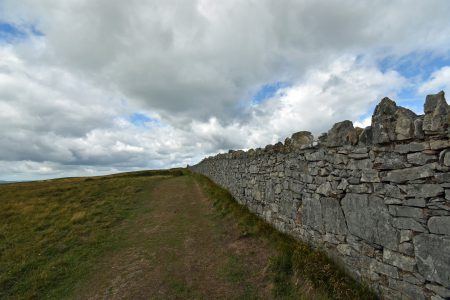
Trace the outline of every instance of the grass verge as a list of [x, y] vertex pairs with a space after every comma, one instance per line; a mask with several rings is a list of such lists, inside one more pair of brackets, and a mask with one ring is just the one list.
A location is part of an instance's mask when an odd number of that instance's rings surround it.
[[273, 284], [272, 291], [274, 298], [289, 299], [303, 299], [378, 299], [374, 292], [353, 279], [339, 266], [328, 257], [323, 251], [312, 248], [308, 245], [280, 232], [252, 213], [244, 206], [236, 202], [229, 192], [217, 185], [208, 178], [199, 174], [191, 173], [201, 186], [209, 198], [213, 199], [215, 207], [223, 217], [231, 215], [236, 218], [244, 234], [260, 236], [268, 240], [277, 250], [276, 255], [270, 258], [270, 268]]

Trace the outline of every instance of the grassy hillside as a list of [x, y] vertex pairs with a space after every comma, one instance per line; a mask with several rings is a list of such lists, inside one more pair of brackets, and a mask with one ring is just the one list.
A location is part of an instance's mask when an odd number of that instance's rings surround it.
[[104, 177], [82, 178], [73, 178], [3, 185], [0, 186], [0, 298], [33, 298], [37, 297], [58, 298], [69, 293], [77, 282], [83, 278], [96, 258], [104, 251], [115, 247], [118, 237], [110, 233], [122, 220], [143, 212], [139, 210], [144, 199], [142, 195], [166, 176], [180, 175], [180, 171], [155, 171]]
[[181, 170], [126, 173], [102, 177], [62, 179], [38, 182], [19, 183], [0, 186], [0, 298], [12, 299], [113, 298], [160, 298], [201, 299], [210, 298], [243, 299], [374, 299], [374, 295], [353, 281], [323, 254], [280, 234], [236, 203], [226, 191], [218, 187], [205, 177]]

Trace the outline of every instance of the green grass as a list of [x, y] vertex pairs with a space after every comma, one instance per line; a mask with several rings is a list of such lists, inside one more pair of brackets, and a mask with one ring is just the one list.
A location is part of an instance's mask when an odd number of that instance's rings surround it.
[[[178, 170], [165, 170], [121, 174], [113, 176], [82, 178], [72, 178], [35, 182], [0, 185], [0, 299], [59, 299], [69, 295], [77, 283], [88, 275], [92, 265], [101, 254], [117, 245], [121, 237], [114, 234], [114, 230], [122, 220], [144, 212], [141, 210], [143, 199], [140, 195], [166, 176], [177, 176], [183, 174]], [[153, 176], [150, 181], [148, 176]]]
[[[273, 284], [272, 292], [274, 298], [285, 299], [310, 299], [313, 295], [314, 299], [377, 299], [376, 295], [371, 290], [352, 279], [348, 274], [322, 251], [312, 248], [305, 243], [298, 241], [287, 235], [281, 233], [253, 214], [245, 206], [238, 204], [227, 191], [213, 183], [210, 179], [199, 174], [193, 174], [210, 199], [214, 199], [214, 205], [223, 217], [231, 215], [236, 218], [245, 235], [265, 237], [276, 249], [276, 255], [270, 258], [270, 268]], [[312, 295], [301, 295], [305, 288], [312, 285], [315, 290]]]

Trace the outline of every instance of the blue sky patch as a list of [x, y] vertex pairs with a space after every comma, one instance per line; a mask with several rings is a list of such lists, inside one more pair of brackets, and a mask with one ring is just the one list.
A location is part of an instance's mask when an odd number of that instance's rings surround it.
[[138, 113], [133, 113], [133, 114], [129, 116], [128, 120], [133, 124], [136, 126], [141, 127], [145, 127], [151, 125], [159, 125], [160, 123], [160, 121], [154, 118], [152, 118], [142, 113], [136, 112]]
[[394, 99], [398, 105], [409, 108], [418, 114], [423, 114], [423, 104], [425, 100], [425, 95], [418, 94], [418, 89], [421, 84], [426, 81], [429, 80], [432, 73], [446, 66], [450, 65], [450, 53], [439, 56], [429, 52], [412, 52], [414, 53], [399, 57], [389, 56], [379, 61], [379, 67], [382, 72], [393, 70], [397, 72], [408, 80], [408, 85], [403, 88], [398, 94], [398, 99]]
[[281, 81], [277, 82], [263, 85], [257, 92], [253, 97], [253, 103], [258, 104], [272, 97], [281, 89], [289, 86], [289, 83]]
[[389, 70], [394, 70], [406, 78], [416, 79], [420, 81], [428, 79], [432, 73], [436, 71], [445, 66], [450, 65], [450, 52], [446, 55], [440, 56], [435, 55], [431, 53], [417, 53], [415, 52], [410, 54], [400, 57], [389, 56], [380, 61], [379, 64], [380, 69], [383, 73]]
[[0, 21], [0, 43], [12, 43], [17, 41], [21, 41], [27, 38], [31, 35], [36, 36], [43, 36], [44, 34], [40, 31], [33, 25], [25, 27], [19, 27], [14, 25], [10, 23]]

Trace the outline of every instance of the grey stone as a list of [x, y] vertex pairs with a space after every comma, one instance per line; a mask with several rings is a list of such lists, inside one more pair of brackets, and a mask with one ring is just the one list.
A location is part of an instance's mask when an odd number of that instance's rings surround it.
[[371, 185], [367, 183], [363, 183], [365, 184], [352, 185], [354, 184], [348, 186], [347, 188], [347, 192], [349, 193], [366, 194], [372, 193], [373, 190]]
[[426, 206], [426, 202], [424, 198], [410, 198], [405, 200], [404, 199], [403, 203], [405, 206], [420, 207], [424, 207]]
[[449, 183], [450, 181], [450, 173], [437, 173], [436, 175], [435, 173], [435, 178], [437, 183]]
[[412, 164], [417, 165], [423, 165], [429, 163], [435, 162], [438, 160], [437, 155], [433, 154], [428, 154], [420, 152], [414, 152], [416, 153], [411, 153], [407, 155], [407, 161]]
[[447, 133], [448, 123], [448, 107], [447, 103], [445, 99], [445, 95], [443, 91], [442, 91], [437, 94], [427, 96], [424, 107], [425, 115], [423, 123], [423, 129], [426, 134], [443, 134]]
[[367, 153], [352, 153], [348, 155], [349, 158], [358, 160], [359, 159], [369, 158], [369, 154]]
[[429, 219], [428, 223], [428, 227], [431, 233], [447, 235], [450, 236], [450, 216], [434, 216]]
[[377, 170], [369, 169], [362, 171], [361, 182], [380, 182], [379, 173]]
[[446, 151], [444, 155], [443, 161], [444, 165], [449, 166], [450, 166], [450, 151]]
[[337, 123], [335, 124], [334, 124], [332, 128], [328, 131], [326, 143], [328, 147], [334, 147], [351, 144], [351, 140], [350, 142], [351, 136], [354, 128], [352, 122], [348, 120]]
[[412, 230], [418, 232], [427, 232], [427, 230], [425, 227], [415, 220], [410, 218], [404, 218], [401, 217], [397, 218], [393, 218], [392, 223], [395, 228]]
[[397, 110], [397, 106], [395, 102], [390, 99], [386, 97], [382, 99], [380, 103], [376, 107], [374, 113], [372, 117], [372, 135], [373, 143], [377, 144], [390, 142], [396, 139], [395, 128], [395, 115]]
[[319, 199], [314, 199], [310, 197], [304, 197], [302, 204], [301, 213], [303, 224], [312, 228], [320, 232], [324, 232], [324, 223], [322, 217], [322, 209], [321, 204]]
[[371, 126], [367, 126], [369, 127], [364, 128], [359, 137], [359, 143], [362, 145], [372, 145], [373, 141], [372, 127]]
[[301, 132], [294, 133], [291, 137], [289, 146], [296, 147], [298, 148], [303, 145], [311, 145], [314, 139], [311, 133], [312, 132], [304, 131], [299, 131]]
[[400, 243], [401, 243], [405, 242], [410, 241], [412, 240], [413, 232], [410, 230], [401, 230], [400, 233]]
[[386, 248], [384, 248], [383, 253], [383, 262], [393, 265], [403, 270], [412, 272], [413, 271], [416, 264], [416, 263], [415, 259], [390, 250]]
[[397, 300], [401, 299], [403, 300], [402, 297], [401, 293], [398, 291], [388, 287], [380, 284], [378, 288], [381, 293], [383, 296], [382, 300]]
[[414, 120], [414, 134], [417, 139], [423, 139], [425, 136], [423, 130], [423, 118], [420, 117]]
[[438, 150], [450, 147], [450, 140], [448, 139], [444, 139], [446, 140], [431, 140], [430, 143], [430, 149], [434, 150]]
[[403, 272], [402, 274], [402, 278], [403, 280], [412, 284], [419, 285], [423, 285], [421, 284], [425, 283], [425, 279], [421, 275], [416, 272], [412, 273]]
[[414, 247], [412, 243], [406, 242], [405, 243], [401, 243], [398, 247], [398, 252], [405, 254], [409, 256], [413, 256], [414, 254]]
[[348, 169], [357, 170], [362, 170], [371, 169], [373, 165], [372, 160], [370, 159], [365, 159], [355, 160], [353, 159], [349, 161], [348, 165]]
[[389, 287], [399, 291], [401, 294], [401, 298], [399, 299], [418, 300], [425, 300], [425, 297], [423, 292], [421, 288], [417, 286], [404, 281], [397, 280], [393, 279], [389, 279]]
[[382, 176], [382, 181], [386, 181], [390, 182], [401, 183], [414, 180], [423, 178], [432, 177], [434, 174], [435, 165], [434, 164], [429, 164], [422, 166], [409, 168], [405, 169], [388, 171], [385, 176]]
[[444, 189], [438, 184], [412, 184], [408, 185], [406, 190], [407, 192], [407, 196], [412, 197], [422, 197], [427, 198], [436, 197], [444, 194]]
[[343, 235], [347, 233], [347, 225], [340, 205], [338, 200], [333, 198], [321, 198], [320, 203], [321, 203], [322, 211], [323, 216], [322, 217], [324, 222], [325, 232], [329, 232]]
[[331, 185], [330, 182], [326, 182], [322, 184], [317, 188], [317, 193], [321, 194], [325, 196], [331, 196], [336, 193], [334, 193]]
[[415, 248], [415, 256], [420, 274], [427, 280], [441, 284], [446, 288], [450, 288], [450, 240], [433, 234], [421, 234], [414, 237], [413, 240]]
[[342, 190], [346, 190], [347, 186], [349, 185], [348, 181], [344, 178], [344, 180], [343, 178], [337, 187], [337, 189]]
[[404, 192], [396, 185], [385, 183], [374, 183], [374, 192], [381, 195], [385, 195], [386, 197], [390, 197], [400, 199], [404, 199]]
[[450, 298], [450, 289], [448, 289], [442, 286], [433, 284], [426, 284], [426, 288], [431, 291], [432, 291], [440, 296], [444, 298]]
[[421, 208], [402, 206], [394, 205], [390, 205], [389, 208], [389, 212], [393, 215], [399, 217], [406, 217], [419, 219], [424, 217], [423, 211]]
[[398, 278], [399, 276], [397, 268], [387, 264], [385, 264], [374, 259], [373, 258], [370, 262], [369, 267], [370, 270], [378, 273], [386, 275], [392, 278]]
[[384, 203], [387, 205], [399, 205], [403, 204], [403, 201], [399, 199], [395, 198], [388, 197], [384, 197]]
[[340, 244], [336, 247], [338, 251], [338, 252], [342, 254], [343, 255], [347, 255], [347, 256], [351, 255], [351, 254], [353, 250], [349, 244]]
[[401, 169], [406, 167], [406, 158], [402, 155], [396, 152], [381, 152], [383, 153], [379, 153], [377, 157], [375, 158], [373, 167], [376, 169], [381, 170], [386, 170]]
[[349, 232], [364, 239], [369, 242], [381, 245], [391, 249], [396, 249], [399, 239], [397, 230], [391, 226], [391, 221], [392, 219], [382, 198], [378, 197], [370, 197], [366, 195], [348, 193], [342, 200], [342, 209], [343, 209]]
[[395, 128], [396, 138], [398, 140], [405, 140], [413, 138], [415, 134], [415, 129], [414, 122], [417, 117], [415, 113], [408, 109], [401, 107], [399, 107], [396, 112], [396, 124]]
[[425, 150], [430, 149], [430, 144], [427, 142], [409, 142], [411, 143], [403, 144], [396, 144], [394, 150], [399, 153], [404, 154], [408, 153], [424, 151]]

